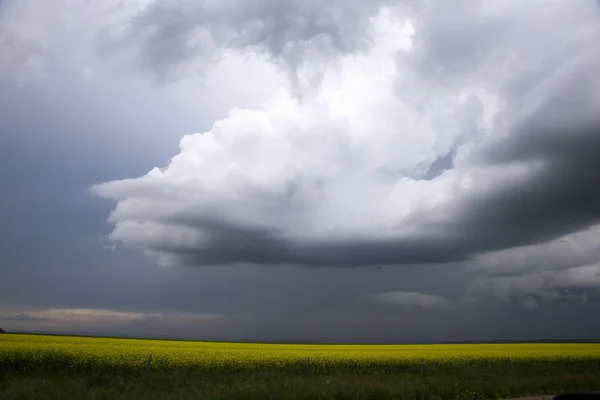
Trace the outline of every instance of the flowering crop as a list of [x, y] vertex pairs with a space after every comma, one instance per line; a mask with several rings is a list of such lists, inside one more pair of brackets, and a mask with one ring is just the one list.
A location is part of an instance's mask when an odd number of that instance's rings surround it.
[[348, 345], [304, 344], [262, 344], [240, 343], [198, 342], [156, 340], [70, 337], [65, 336], [13, 335], [0, 335], [0, 369], [62, 371], [90, 371], [107, 369], [129, 371], [143, 370], [148, 367], [148, 359], [151, 354], [151, 368], [161, 370], [188, 368], [210, 371], [294, 370], [322, 372], [329, 371], [403, 371], [424, 370], [465, 365], [509, 366], [513, 364], [534, 363], [600, 362], [600, 344], [462, 344], [440, 345]]

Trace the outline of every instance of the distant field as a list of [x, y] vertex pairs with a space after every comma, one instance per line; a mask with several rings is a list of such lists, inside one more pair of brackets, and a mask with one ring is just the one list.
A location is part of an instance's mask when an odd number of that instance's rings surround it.
[[21, 335], [0, 335], [0, 378], [0, 398], [27, 398], [27, 391], [42, 384], [49, 398], [55, 393], [73, 393], [72, 398], [95, 396], [110, 398], [148, 398], [147, 390], [152, 387], [152, 398], [190, 398], [192, 392], [203, 398], [266, 398], [392, 398], [413, 398], [416, 394], [429, 398], [448, 398], [470, 400], [482, 398], [508, 397], [525, 394], [543, 394], [566, 390], [600, 389], [600, 344], [501, 344], [415, 345], [316, 345], [224, 343]]
[[147, 368], [148, 357], [152, 355], [151, 366], [159, 369], [186, 368], [209, 370], [261, 370], [265, 369], [356, 370], [397, 370], [468, 364], [497, 364], [582, 361], [589, 360], [600, 360], [600, 344], [487, 344], [425, 345], [361, 345], [273, 344], [223, 343], [155, 340], [72, 337], [9, 334], [0, 336], [0, 364], [11, 369], [80, 371], [85, 370], [94, 370], [99, 367], [131, 370]]

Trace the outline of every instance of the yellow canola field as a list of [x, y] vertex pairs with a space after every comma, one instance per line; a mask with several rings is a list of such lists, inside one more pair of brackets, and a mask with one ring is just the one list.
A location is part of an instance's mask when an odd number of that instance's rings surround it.
[[210, 370], [307, 369], [316, 370], [383, 370], [403, 368], [426, 368], [433, 366], [460, 364], [508, 364], [515, 363], [600, 361], [600, 344], [461, 344], [439, 345], [340, 345], [318, 344], [263, 344], [202, 342], [159, 340], [126, 339], [0, 334], [0, 369], [91, 370], [108, 367], [112, 368], [135, 369], [147, 368], [150, 355], [152, 368], [179, 368], [186, 367]]

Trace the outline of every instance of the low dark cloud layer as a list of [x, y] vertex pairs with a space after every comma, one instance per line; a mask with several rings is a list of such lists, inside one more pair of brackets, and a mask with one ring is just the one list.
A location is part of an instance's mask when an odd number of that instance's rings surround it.
[[8, 316], [0, 315], [0, 321], [6, 321], [27, 322], [39, 322], [50, 321], [48, 320], [50, 319], [46, 318], [35, 317], [30, 314], [25, 313], [21, 313], [19, 314]]

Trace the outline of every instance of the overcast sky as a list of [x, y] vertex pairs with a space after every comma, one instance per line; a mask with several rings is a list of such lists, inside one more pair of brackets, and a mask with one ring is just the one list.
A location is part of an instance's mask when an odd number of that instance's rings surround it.
[[600, 8], [595, 0], [333, 0], [325, 3], [311, 0], [138, 0], [132, 1], [0, 0], [0, 327], [10, 331], [80, 332], [241, 340], [376, 341], [442, 341], [600, 337], [600, 271]]

